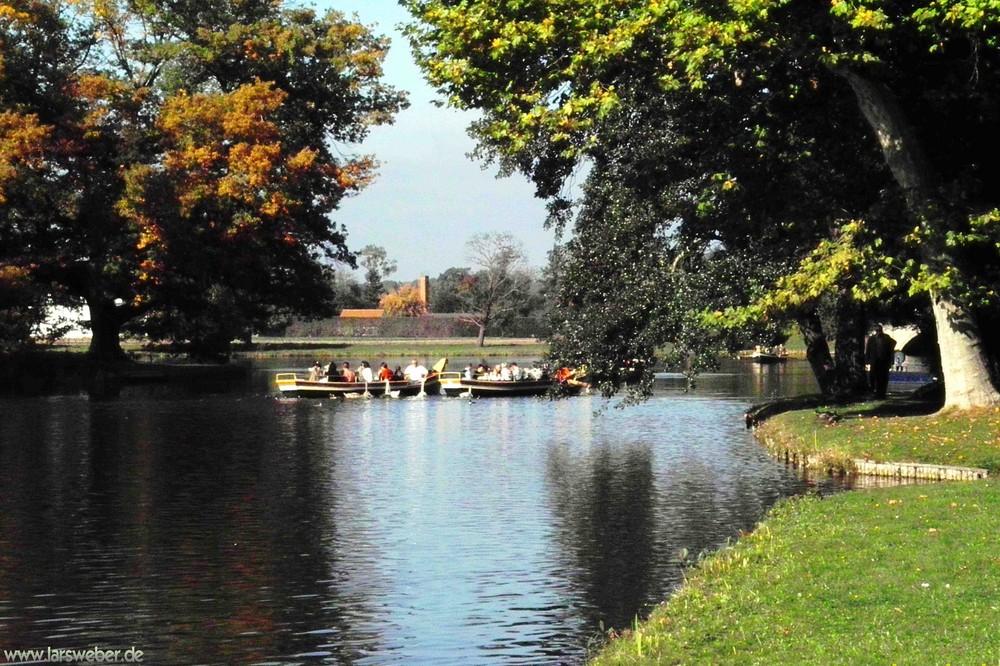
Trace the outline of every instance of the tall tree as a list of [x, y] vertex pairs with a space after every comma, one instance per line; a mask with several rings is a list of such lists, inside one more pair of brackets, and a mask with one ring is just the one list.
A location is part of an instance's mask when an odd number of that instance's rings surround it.
[[462, 267], [452, 267], [447, 269], [431, 282], [430, 310], [436, 313], [452, 313], [461, 312], [463, 305], [459, 295], [459, 291], [462, 284], [472, 271], [468, 268]]
[[[726, 96], [726, 83], [708, 87], [697, 96], [654, 91], [635, 92], [626, 105], [603, 120], [596, 134], [598, 141], [589, 151], [592, 167], [584, 189], [583, 205], [576, 224], [572, 256], [578, 256], [589, 243], [610, 271], [618, 260], [623, 270], [637, 259], [629, 255], [635, 246], [654, 256], [666, 255], [670, 270], [631, 271], [597, 296], [619, 312], [629, 311], [628, 301], [642, 300], [646, 281], [660, 282], [655, 308], [645, 308], [641, 328], [651, 349], [671, 342], [676, 351], [703, 356], [714, 347], [731, 351], [734, 344], [765, 343], [791, 319], [799, 324], [808, 340], [808, 356], [824, 394], [841, 399], [864, 389], [861, 349], [864, 326], [849, 325], [862, 315], [860, 304], [853, 302], [848, 282], [759, 313], [757, 320], [741, 319], [742, 337], [733, 327], [724, 335], [711, 332], [700, 321], [698, 309], [721, 310], [760, 296], [763, 290], [851, 215], [873, 214], [889, 178], [869, 151], [852, 150], [840, 137], [861, 127], [860, 119], [844, 114], [832, 125], [800, 110], [844, 99], [845, 86], [829, 85], [829, 73], [795, 101], [752, 90]], [[816, 308], [825, 293], [837, 299], [841, 325], [824, 332]], [[632, 356], [590, 360], [590, 367], [629, 367], [630, 376], [636, 373], [636, 359], [647, 357], [632, 350]], [[577, 269], [564, 276], [571, 293], [588, 284], [600, 291], [604, 275], [591, 284]], [[839, 353], [832, 358], [826, 336], [835, 336]], [[781, 81], [781, 71], [772, 67], [771, 82]], [[655, 310], [662, 321], [648, 319]], [[600, 347], [588, 346], [597, 357]]]
[[333, 308], [329, 260], [352, 262], [343, 230], [329, 218], [344, 196], [363, 187], [372, 176], [373, 161], [366, 156], [342, 157], [335, 144], [358, 144], [372, 125], [390, 122], [406, 98], [380, 81], [387, 42], [335, 11], [322, 15], [278, 2], [213, 0], [191, 4], [4, 0], [0, 5], [0, 189], [6, 201], [0, 209], [0, 262], [30, 270], [35, 279], [90, 306], [93, 353], [102, 360], [121, 357], [119, 334], [125, 324], [163, 336], [189, 339], [209, 327], [215, 340], [242, 336], [279, 316], [323, 314]]
[[531, 280], [531, 273], [526, 263], [523, 245], [510, 233], [483, 233], [473, 236], [467, 243], [469, 258], [475, 270], [465, 278], [459, 288], [459, 297], [463, 304], [463, 310], [459, 320], [478, 326], [477, 346], [483, 347], [488, 330], [516, 312], [528, 290]]
[[[684, 3], [626, 0], [496, 3], [483, 1], [406, 0], [418, 23], [410, 29], [418, 56], [429, 77], [455, 106], [482, 108], [484, 115], [474, 128], [484, 152], [533, 176], [545, 196], [553, 193], [575, 159], [599, 142], [600, 123], [630, 98], [634, 90], [651, 88], [697, 96], [707, 87], [728, 83], [734, 96], [748, 87], [793, 101], [815, 87], [820, 67], [838, 78], [850, 89], [855, 113], [869, 124], [872, 131], [842, 137], [847, 143], [880, 147], [883, 165], [893, 177], [896, 196], [904, 201], [910, 219], [907, 229], [873, 227], [874, 236], [896, 247], [907, 245], [919, 254], [882, 273], [886, 289], [899, 278], [906, 289], [927, 294], [933, 302], [946, 387], [946, 407], [1000, 403], [979, 323], [996, 312], [1000, 195], [989, 183], [989, 165], [1000, 144], [1000, 14], [992, 0], [925, 0], [907, 3], [878, 0], [835, 0], [829, 4], [768, 0], [734, 3], [693, 0]], [[800, 77], [776, 83], [765, 66], [777, 60]], [[833, 123], [842, 107], [834, 105], [809, 111]]]
[[334, 270], [332, 281], [332, 286], [334, 293], [334, 299], [337, 309], [365, 308], [363, 287], [355, 278], [352, 271], [346, 267], [341, 267]]
[[366, 307], [377, 307], [380, 300], [385, 293], [384, 279], [396, 271], [397, 265], [394, 260], [390, 260], [384, 247], [372, 245], [367, 245], [358, 253], [360, 266], [365, 269], [365, 276], [363, 290]]

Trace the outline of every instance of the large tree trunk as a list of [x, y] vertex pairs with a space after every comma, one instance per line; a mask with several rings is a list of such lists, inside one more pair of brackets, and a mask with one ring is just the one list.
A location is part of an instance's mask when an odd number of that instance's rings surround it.
[[823, 395], [831, 398], [835, 397], [834, 363], [820, 317], [813, 306], [798, 315], [796, 320], [802, 334], [806, 349], [806, 356]]
[[[943, 236], [947, 212], [937, 201], [936, 186], [932, 170], [919, 139], [908, 122], [893, 93], [885, 86], [851, 71], [841, 71], [856, 95], [861, 112], [874, 130], [880, 143], [886, 163], [904, 194], [909, 212], [918, 224]], [[992, 382], [979, 328], [975, 323], [975, 318], [967, 306], [947, 294], [931, 293], [941, 356], [942, 371], [945, 387], [945, 407], [965, 408], [1000, 404], [1000, 395]], [[943, 247], [929, 247], [926, 243], [922, 248], [924, 259], [932, 269], [943, 270], [955, 261]]]
[[800, 313], [796, 319], [806, 345], [806, 355], [823, 396], [836, 401], [844, 401], [859, 398], [866, 390], [867, 384], [864, 370], [863, 343], [865, 322], [862, 310], [843, 296], [837, 306], [836, 355], [832, 355], [822, 321], [814, 305]]
[[981, 334], [977, 324], [967, 311], [939, 294], [932, 294], [932, 303], [940, 351], [942, 371], [945, 379], [945, 408], [951, 407], [965, 409], [973, 407], [1000, 404], [1000, 398], [991, 380], [987, 355], [984, 351]]
[[835, 373], [836, 393], [844, 399], [858, 398], [867, 392], [867, 378], [865, 370], [864, 343], [867, 324], [864, 311], [851, 297], [846, 289], [838, 297], [836, 309]]
[[120, 362], [126, 358], [120, 343], [120, 330], [124, 321], [113, 301], [96, 296], [87, 300], [90, 312], [91, 338], [89, 353], [98, 364], [104, 366]]
[[486, 328], [485, 324], [480, 324], [479, 326], [477, 342], [477, 347], [483, 348], [485, 345]]

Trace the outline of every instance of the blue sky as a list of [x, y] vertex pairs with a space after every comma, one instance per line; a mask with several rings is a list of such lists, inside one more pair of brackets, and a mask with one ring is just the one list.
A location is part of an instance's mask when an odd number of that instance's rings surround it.
[[398, 263], [398, 271], [390, 278], [408, 282], [424, 274], [435, 277], [451, 266], [469, 266], [465, 244], [477, 232], [510, 232], [523, 241], [531, 265], [543, 267], [554, 241], [552, 232], [544, 230], [545, 203], [533, 197], [533, 188], [521, 175], [498, 179], [496, 166], [485, 166], [466, 157], [475, 145], [465, 130], [475, 115], [435, 106], [436, 93], [424, 80], [411, 58], [409, 44], [396, 28], [410, 19], [408, 13], [393, 0], [324, 0], [315, 3], [318, 10], [332, 8], [350, 15], [355, 14], [364, 25], [375, 26], [376, 34], [390, 36], [393, 45], [385, 63], [385, 81], [410, 93], [410, 108], [398, 115], [394, 125], [374, 129], [359, 151], [374, 155], [381, 163], [379, 178], [362, 193], [344, 202], [334, 219], [347, 227], [349, 246], [355, 251], [368, 244], [385, 246], [389, 257]]

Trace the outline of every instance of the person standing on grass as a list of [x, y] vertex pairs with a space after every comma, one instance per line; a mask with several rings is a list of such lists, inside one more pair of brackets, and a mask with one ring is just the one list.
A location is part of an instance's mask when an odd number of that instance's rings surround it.
[[869, 370], [869, 381], [870, 387], [877, 399], [884, 399], [886, 396], [889, 372], [892, 365], [896, 341], [884, 332], [882, 325], [876, 325], [873, 334], [868, 339], [866, 344], [865, 355]]

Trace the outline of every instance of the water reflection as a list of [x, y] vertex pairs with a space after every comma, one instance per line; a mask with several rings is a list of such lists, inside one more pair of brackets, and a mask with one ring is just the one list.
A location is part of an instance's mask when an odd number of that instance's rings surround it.
[[[694, 399], [650, 403], [624, 413], [608, 413], [599, 439], [584, 449], [567, 444], [550, 450], [546, 471], [562, 550], [568, 557], [566, 570], [583, 594], [588, 626], [625, 627], [667, 595], [682, 579], [684, 552], [692, 556], [715, 548], [743, 530], [749, 530], [778, 498], [806, 490], [806, 482], [774, 464], [754, 443], [741, 436], [736, 416], [741, 405]], [[645, 433], [636, 440], [608, 437], [606, 431], [621, 432], [632, 417], [641, 422]], [[731, 417], [715, 421], [705, 418], [710, 414]]]
[[667, 595], [681, 576], [676, 553], [714, 548], [755, 522], [777, 498], [801, 490], [804, 482], [766, 456], [745, 431], [740, 416], [746, 402], [667, 393], [638, 408], [595, 416], [597, 399], [468, 401], [459, 399], [324, 401], [285, 401], [265, 392], [212, 395], [130, 391], [114, 402], [70, 397], [2, 402], [0, 427], [0, 648], [138, 647], [152, 664], [435, 663], [578, 663], [599, 626], [623, 626]]
[[[758, 364], [745, 359], [721, 359], [718, 371], [698, 375], [694, 380], [694, 393], [701, 396], [742, 397], [758, 402], [782, 397], [818, 393], [818, 385], [808, 363], [801, 359], [789, 359], [784, 362], [772, 364]], [[673, 372], [656, 373], [655, 387], [661, 391], [678, 392], [687, 392], [688, 382], [684, 374]]]
[[652, 472], [652, 454], [647, 447], [630, 447], [621, 452], [603, 447], [580, 457], [566, 447], [552, 449], [547, 460], [547, 479], [551, 486], [551, 499], [566, 560], [565, 573], [582, 592], [587, 625], [596, 628], [603, 622], [607, 627], [626, 627], [638, 611], [647, 605], [660, 582], [654, 575], [663, 555], [656, 543], [653, 510], [655, 489]]

